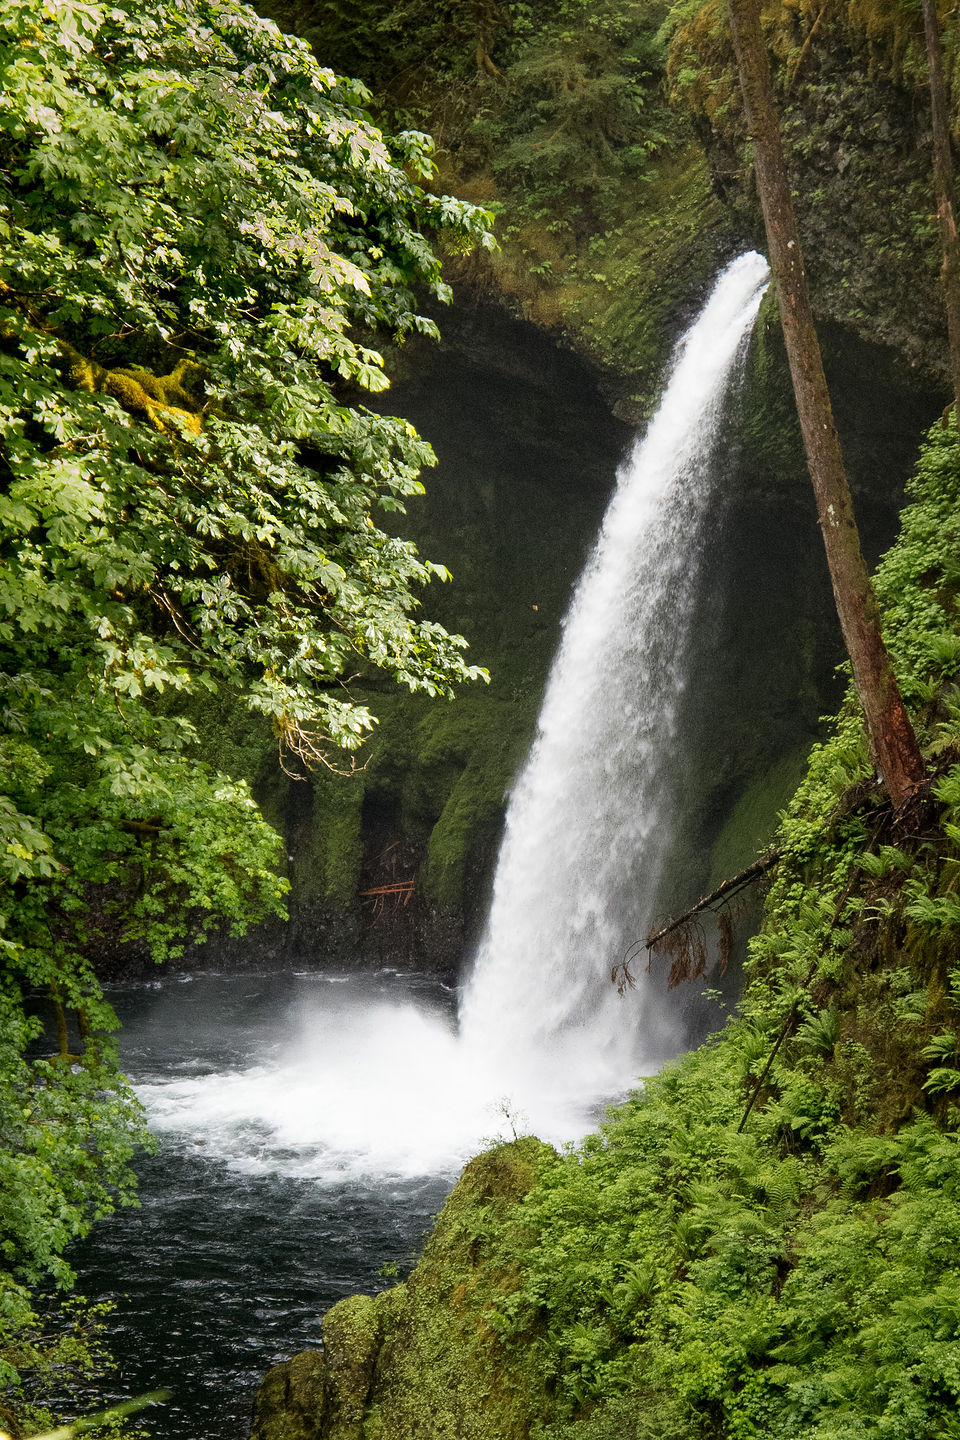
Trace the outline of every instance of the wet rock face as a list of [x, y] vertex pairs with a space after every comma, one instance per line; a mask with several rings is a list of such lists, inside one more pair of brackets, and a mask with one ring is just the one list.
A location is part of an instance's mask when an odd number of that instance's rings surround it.
[[784, 99], [784, 132], [796, 179], [802, 240], [819, 313], [856, 329], [863, 338], [891, 348], [914, 368], [935, 380], [945, 374], [947, 361], [944, 309], [939, 281], [940, 247], [932, 217], [931, 145], [925, 91], [898, 81], [870, 55], [866, 41], [832, 31], [809, 57], [794, 89]]
[[[945, 320], [939, 274], [941, 260], [933, 191], [928, 97], [922, 70], [910, 69], [890, 30], [869, 37], [841, 12], [813, 24], [803, 7], [785, 5], [769, 14], [769, 35], [780, 117], [806, 266], [818, 320], [847, 326], [867, 342], [887, 347], [936, 388], [946, 379], [948, 360]], [[680, 100], [691, 113], [718, 194], [735, 227], [762, 250], [764, 235], [744, 127], [732, 51], [723, 33], [695, 20], [680, 28], [674, 40], [672, 66], [698, 76]], [[700, 15], [720, 13], [716, 7], [705, 6]], [[829, 360], [830, 338], [820, 335]], [[729, 97], [725, 105], [715, 103], [719, 94]]]

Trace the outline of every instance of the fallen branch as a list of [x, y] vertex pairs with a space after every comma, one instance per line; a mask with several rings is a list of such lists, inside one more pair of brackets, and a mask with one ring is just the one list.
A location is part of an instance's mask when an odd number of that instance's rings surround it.
[[152, 820], [144, 821], [132, 819], [122, 819], [117, 823], [120, 829], [136, 834], [143, 834], [154, 835], [159, 834], [162, 830], [171, 828], [170, 823], [159, 820]]
[[415, 883], [412, 878], [359, 891], [359, 897], [366, 903], [371, 904], [373, 916], [378, 917], [386, 912], [388, 901], [393, 900], [392, 910], [398, 909], [401, 905], [405, 907], [413, 896]]
[[[180, 427], [200, 435], [209, 405], [201, 405], [186, 387], [197, 382], [202, 376], [202, 367], [190, 358], [181, 358], [169, 374], [157, 376], [145, 369], [107, 368], [78, 350], [51, 325], [27, 297], [0, 280], [0, 303], [19, 315], [52, 341], [57, 348], [64, 363], [67, 381], [75, 388], [91, 393], [107, 393], [129, 413], [142, 415], [155, 431], [176, 436]], [[22, 339], [19, 328], [5, 321], [0, 314], [0, 334], [20, 343]]]
[[[706, 932], [697, 917], [704, 910], [719, 907], [717, 914], [719, 950], [717, 959], [720, 973], [725, 973], [733, 947], [733, 912], [730, 903], [738, 894], [779, 860], [782, 850], [769, 851], [750, 866], [725, 881], [681, 915], [649, 933], [645, 941], [638, 940], [631, 945], [619, 963], [612, 967], [610, 977], [621, 996], [637, 983], [631, 968], [645, 950], [650, 953], [660, 946], [672, 959], [667, 988], [673, 989], [683, 981], [698, 978], [705, 973], [709, 962], [709, 950]], [[652, 962], [652, 954], [646, 966], [648, 973]]]
[[683, 914], [648, 935], [644, 944], [646, 949], [650, 950], [669, 934], [683, 925], [701, 911], [720, 901], [724, 901], [745, 886], [751, 883], [768, 870], [781, 858], [782, 851], [778, 849], [767, 852], [751, 865], [734, 876], [724, 881], [713, 891], [699, 900]]
[[788, 89], [792, 86], [803, 63], [827, 10], [827, 5], [824, 3], [815, 19], [805, 39], [798, 57], [794, 63], [788, 66], [787, 83]]

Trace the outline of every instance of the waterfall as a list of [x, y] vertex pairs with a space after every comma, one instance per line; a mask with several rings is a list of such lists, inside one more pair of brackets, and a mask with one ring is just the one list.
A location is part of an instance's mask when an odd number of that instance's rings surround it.
[[715, 452], [725, 396], [757, 313], [769, 272], [763, 257], [749, 252], [726, 267], [702, 311], [677, 346], [665, 394], [647, 432], [622, 467], [598, 540], [578, 584], [554, 660], [530, 756], [511, 796], [487, 925], [461, 1006], [461, 1044], [500, 1075], [506, 1093], [586, 1099], [620, 1091], [649, 1053], [662, 1052], [617, 995], [609, 974], [649, 922], [672, 820], [664, 797], [669, 766], [675, 762], [678, 702], [689, 680], [688, 639], [698, 579], [698, 562], [715, 499]]
[[[725, 396], [769, 274], [760, 255], [748, 254], [731, 263], [678, 347], [660, 409], [622, 470], [597, 543], [575, 593], [552, 670], [532, 751], [511, 798], [488, 924], [461, 1004], [459, 1028], [449, 1012], [423, 1006], [398, 978], [304, 974], [279, 1032], [240, 1067], [196, 1061], [139, 1076], [138, 1092], [155, 1128], [185, 1148], [252, 1176], [279, 1174], [336, 1186], [370, 1177], [454, 1174], [467, 1156], [511, 1123], [554, 1141], [570, 1140], [590, 1128], [599, 1102], [622, 1092], [645, 1067], [672, 1049], [651, 1033], [661, 1022], [648, 992], [622, 1003], [610, 981], [610, 970], [649, 922], [672, 819], [664, 797], [671, 766], [684, 763], [676, 732], [680, 697], [688, 680], [688, 642], [703, 547], [718, 484], [715, 452]], [[187, 1033], [180, 1010], [170, 1033]]]

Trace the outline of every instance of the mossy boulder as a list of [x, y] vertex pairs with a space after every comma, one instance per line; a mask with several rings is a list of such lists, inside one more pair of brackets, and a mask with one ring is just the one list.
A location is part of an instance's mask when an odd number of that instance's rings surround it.
[[255, 1402], [251, 1440], [361, 1440], [364, 1416], [382, 1335], [381, 1306], [375, 1298], [356, 1294], [337, 1303], [322, 1321], [323, 1351], [306, 1351], [272, 1368], [263, 1380]]
[[493, 1320], [494, 1309], [517, 1283], [516, 1247], [522, 1242], [518, 1219], [521, 1204], [541, 1164], [549, 1163], [554, 1151], [536, 1139], [526, 1138], [500, 1146], [471, 1160], [443, 1209], [421, 1260], [407, 1282], [378, 1298], [383, 1310], [383, 1339], [376, 1366], [376, 1380], [362, 1434], [365, 1440], [520, 1440], [541, 1415], [542, 1399], [529, 1385], [524, 1362], [505, 1349]]
[[330, 1389], [330, 1415], [327, 1433], [331, 1440], [359, 1440], [382, 1335], [382, 1307], [371, 1297], [356, 1294], [339, 1302], [325, 1315], [322, 1327], [325, 1358]]
[[273, 1367], [264, 1378], [256, 1399], [250, 1440], [319, 1440], [329, 1415], [330, 1384], [324, 1356], [319, 1352], [308, 1351]]

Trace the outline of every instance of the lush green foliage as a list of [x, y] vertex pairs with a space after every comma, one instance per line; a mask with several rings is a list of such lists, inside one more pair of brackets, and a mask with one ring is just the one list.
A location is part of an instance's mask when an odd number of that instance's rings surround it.
[[407, 422], [370, 413], [359, 398], [388, 384], [371, 333], [435, 332], [416, 304], [414, 288], [449, 298], [425, 229], [458, 246], [491, 242], [484, 213], [421, 188], [432, 172], [428, 137], [408, 132], [388, 146], [364, 114], [365, 90], [319, 67], [308, 49], [233, 0], [167, 0], [157, 5], [11, 0], [0, 17], [0, 822], [2, 1011], [0, 1248], [10, 1277], [0, 1329], [24, 1318], [22, 1285], [46, 1273], [68, 1283], [63, 1247], [130, 1192], [129, 1157], [144, 1138], [136, 1104], [116, 1068], [111, 1015], [94, 976], [94, 959], [124, 940], [161, 959], [223, 924], [238, 930], [283, 906], [276, 839], [243, 785], [199, 762], [184, 707], [192, 693], [239, 694], [274, 726], [283, 763], [295, 769], [356, 747], [375, 722], [344, 686], [353, 673], [383, 672], [408, 689], [438, 696], [481, 672], [465, 663], [463, 640], [415, 617], [415, 587], [446, 572], [376, 526], [374, 512], [401, 510], [432, 454]]
[[667, 52], [656, 34], [660, 16], [654, 6], [611, 0], [597, 5], [567, 0], [529, 31], [521, 29], [505, 55], [501, 86], [491, 94], [473, 126], [474, 135], [489, 153], [496, 178], [536, 218], [547, 218], [556, 228], [569, 227], [580, 237], [608, 229], [608, 217], [622, 204], [624, 187], [632, 192], [638, 179], [651, 179], [650, 158], [676, 141], [682, 126], [665, 104], [660, 90]]
[[372, 0], [360, 13], [342, 0], [269, 0], [269, 11], [309, 39], [319, 56], [360, 76], [373, 87], [383, 114], [428, 127], [437, 138], [441, 171], [453, 189], [498, 210], [502, 251], [491, 267], [469, 266], [466, 275], [511, 297], [527, 317], [578, 336], [578, 347], [597, 356], [609, 370], [632, 375], [635, 390], [656, 387], [669, 343], [672, 309], [704, 281], [715, 265], [714, 229], [720, 217], [700, 154], [693, 148], [687, 119], [669, 107], [664, 91], [666, 49], [659, 33], [667, 8], [660, 0], [505, 0]]
[[657, 34], [666, 8], [649, 0], [563, 0], [556, 6], [537, 0], [451, 4], [448, 0], [374, 1], [360, 17], [336, 0], [278, 0], [273, 9], [340, 66], [365, 77], [376, 87], [380, 100], [429, 119], [465, 174], [487, 166], [510, 197], [510, 217], [544, 215], [582, 231], [603, 229], [604, 209], [623, 201], [617, 192], [645, 171], [650, 156], [676, 138], [679, 123], [664, 104], [660, 91], [667, 53]]

